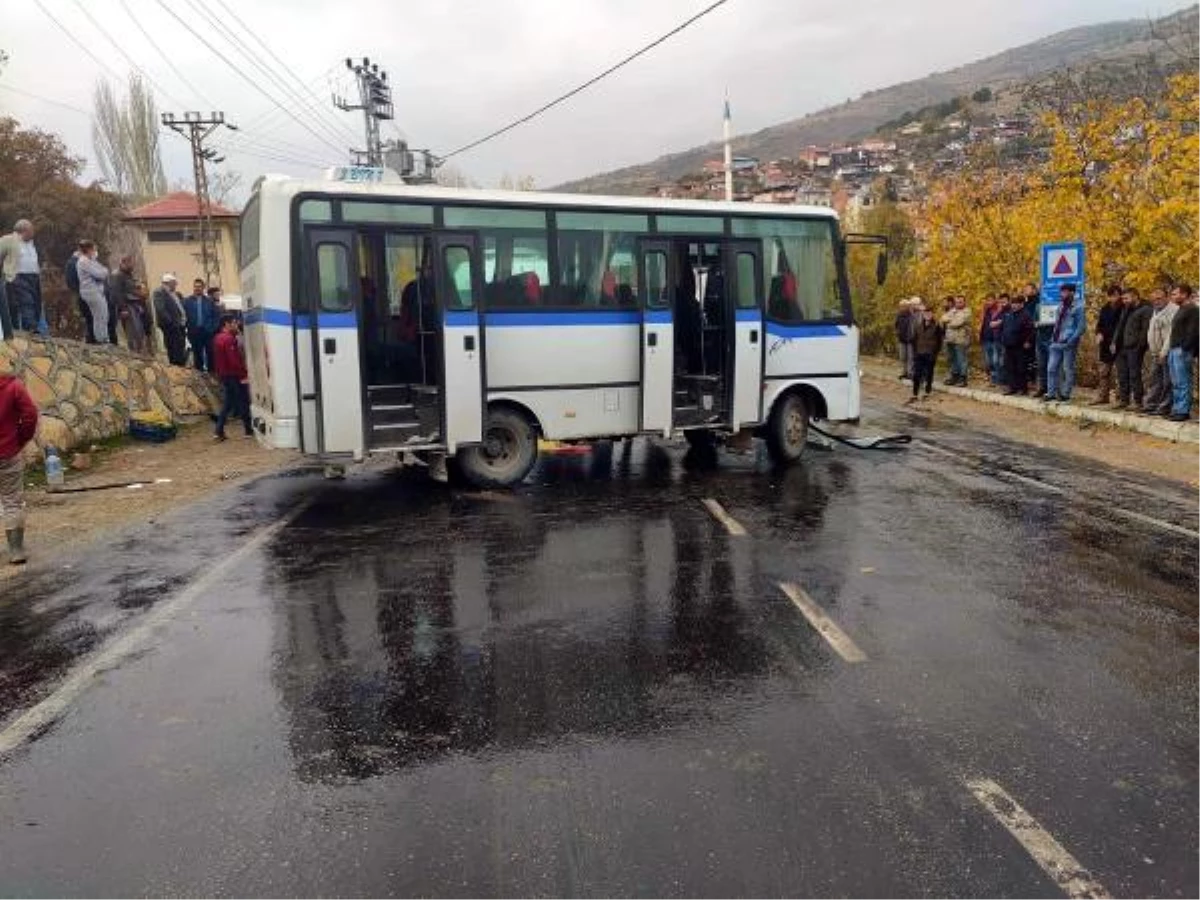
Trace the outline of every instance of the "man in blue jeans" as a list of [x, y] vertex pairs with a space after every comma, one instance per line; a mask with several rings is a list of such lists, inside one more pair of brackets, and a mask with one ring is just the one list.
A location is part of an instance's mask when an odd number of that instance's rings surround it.
[[1191, 285], [1181, 284], [1175, 287], [1172, 293], [1172, 300], [1179, 306], [1173, 320], [1169, 346], [1168, 362], [1173, 400], [1169, 419], [1180, 423], [1190, 419], [1192, 399], [1191, 392], [1194, 362], [1200, 347], [1200, 315]]
[[1086, 329], [1085, 301], [1082, 295], [1077, 296], [1076, 284], [1069, 283], [1061, 286], [1059, 306], [1051, 332], [1047, 350], [1046, 390], [1041, 399], [1045, 402], [1056, 400], [1069, 403], [1074, 386], [1076, 355], [1079, 343]]

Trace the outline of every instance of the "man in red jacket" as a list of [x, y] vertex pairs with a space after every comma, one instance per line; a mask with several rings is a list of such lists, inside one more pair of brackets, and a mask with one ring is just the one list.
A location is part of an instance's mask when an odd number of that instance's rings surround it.
[[20, 380], [10, 375], [0, 375], [0, 515], [6, 532], [10, 564], [17, 565], [27, 562], [23, 546], [25, 519], [23, 496], [23, 461], [21, 452], [26, 443], [33, 438], [37, 427], [38, 409]]
[[242, 418], [245, 434], [248, 438], [253, 434], [250, 420], [248, 378], [246, 364], [237, 340], [238, 323], [236, 317], [226, 314], [220, 319], [220, 330], [213, 341], [213, 354], [216, 374], [222, 383], [223, 399], [222, 408], [217, 420], [214, 440], [220, 442], [226, 439], [224, 428], [228, 417], [232, 414]]

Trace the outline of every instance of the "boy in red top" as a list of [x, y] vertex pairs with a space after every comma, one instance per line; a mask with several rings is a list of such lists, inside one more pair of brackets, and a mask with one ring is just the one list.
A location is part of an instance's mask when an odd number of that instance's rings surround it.
[[27, 562], [23, 546], [25, 519], [23, 496], [23, 463], [21, 452], [24, 446], [35, 435], [39, 411], [21, 381], [10, 375], [0, 375], [0, 515], [6, 532], [10, 564], [17, 565]]
[[220, 329], [213, 342], [213, 351], [215, 371], [223, 386], [223, 403], [216, 425], [214, 440], [220, 442], [226, 439], [224, 428], [230, 414], [240, 417], [243, 422], [245, 436], [252, 436], [249, 405], [248, 376], [245, 361], [237, 340], [238, 325], [236, 317], [226, 314], [220, 319]]

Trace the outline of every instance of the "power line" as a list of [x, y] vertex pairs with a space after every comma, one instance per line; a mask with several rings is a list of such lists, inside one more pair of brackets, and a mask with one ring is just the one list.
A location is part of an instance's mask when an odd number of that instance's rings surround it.
[[290, 118], [316, 138], [328, 144], [338, 153], [343, 153], [343, 149], [329, 142], [323, 137], [315, 132], [290, 110], [280, 104], [278, 100], [270, 94], [254, 79], [250, 77], [241, 69], [182, 18], [162, 0], [154, 1], [182, 26], [259, 93], [274, 105], [284, 110]]
[[[243, 41], [239, 35], [199, 0], [183, 0], [217, 32], [218, 36], [226, 39], [238, 50], [242, 52], [248, 62], [268, 79], [276, 89], [281, 90], [288, 104], [295, 104], [300, 112], [312, 112], [307, 107], [305, 99], [276, 72], [257, 58], [260, 54]], [[343, 138], [329, 126], [329, 124], [317, 114], [311, 123], [313, 127], [320, 128], [324, 137], [332, 137], [334, 146]]]
[[[310, 87], [310, 83], [305, 81], [281, 59], [258, 33], [244, 23], [224, 0], [216, 0], [217, 5], [232, 18], [235, 24], [257, 42], [274, 62], [299, 86], [300, 91], [308, 93], [316, 105], [315, 109], [321, 114], [328, 116], [328, 120], [347, 133], [352, 141], [357, 139], [352, 130], [348, 128], [342, 120], [336, 117]], [[315, 107], [308, 105], [310, 111]]]
[[49, 98], [11, 85], [6, 83], [0, 83], [0, 89], [23, 95], [35, 100], [69, 110], [90, 118], [94, 118], [93, 113], [76, 106]]
[[505, 133], [527, 122], [586, 89], [661, 44], [726, 3], [729, 0], [718, 0], [674, 28], [597, 75], [528, 114], [483, 137], [438, 158], [442, 162], [470, 150]]
[[[126, 0], [119, 0], [123, 10], [146, 41], [146, 47], [153, 47], [156, 43], [127, 4]], [[200, 99], [204, 101], [207, 107], [216, 107], [215, 103], [202, 92], [175, 67], [172, 67], [172, 72], [184, 86]], [[182, 107], [186, 104], [176, 104]]]
[[134, 71], [140, 74], [150, 86], [153, 92], [155, 89], [174, 105], [183, 106], [184, 104], [154, 81], [151, 77], [124, 49], [103, 27], [87, 9], [80, 0], [71, 0], [79, 9], [92, 25], [126, 60]]
[[111, 74], [119, 82], [123, 81], [124, 77], [92, 52], [90, 48], [78, 38], [55, 17], [43, 3], [42, 0], [33, 0], [40, 10], [74, 43], [100, 67]]

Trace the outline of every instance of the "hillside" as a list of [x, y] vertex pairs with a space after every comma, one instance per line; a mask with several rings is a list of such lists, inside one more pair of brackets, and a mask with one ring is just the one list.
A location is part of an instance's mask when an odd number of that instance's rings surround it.
[[[1111, 22], [1071, 29], [954, 69], [867, 93], [852, 101], [735, 138], [733, 143], [734, 153], [764, 160], [794, 156], [806, 145], [846, 142], [872, 134], [882, 125], [908, 112], [970, 94], [983, 86], [998, 90], [1037, 80], [1056, 69], [1126, 61], [1151, 54], [1160, 57], [1171, 51], [1150, 32], [1185, 35], [1194, 43], [1199, 6], [1191, 6], [1154, 22], [1153, 26], [1145, 20]], [[640, 164], [562, 184], [554, 190], [582, 193], [644, 194], [663, 184], [700, 170], [704, 161], [720, 154], [720, 143], [714, 142]]]

